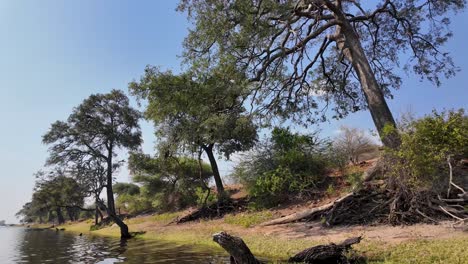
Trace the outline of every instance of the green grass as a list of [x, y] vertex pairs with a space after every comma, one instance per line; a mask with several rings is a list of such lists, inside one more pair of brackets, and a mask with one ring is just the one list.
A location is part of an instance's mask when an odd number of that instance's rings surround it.
[[158, 214], [152, 217], [152, 220], [156, 222], [167, 224], [171, 222], [181, 214], [176, 212], [174, 213], [168, 213]]
[[268, 211], [262, 211], [258, 212], [249, 212], [230, 215], [225, 216], [224, 218], [224, 222], [229, 224], [236, 225], [248, 228], [274, 218], [272, 213]]
[[380, 247], [368, 248], [368, 264], [426, 264], [433, 263], [468, 264], [468, 237], [463, 238], [458, 238], [442, 240], [419, 240], [400, 244], [396, 246], [389, 247], [384, 249]]
[[[442, 240], [418, 240], [406, 242], [398, 245], [391, 245], [374, 241], [365, 240], [354, 247], [358, 253], [366, 256], [368, 264], [424, 264], [435, 263], [458, 264], [468, 264], [468, 235], [455, 238]], [[139, 237], [143, 239], [168, 241], [179, 244], [209, 247], [215, 250], [222, 250], [217, 244], [212, 241], [212, 234], [223, 230], [238, 236], [223, 223], [211, 221], [203, 221], [199, 224], [188, 227], [183, 225], [177, 226], [163, 226], [159, 224], [168, 222], [175, 218], [178, 214], [173, 213], [147, 217], [129, 222], [130, 231], [148, 231]], [[327, 244], [327, 241], [314, 240], [303, 238], [288, 239], [284, 237], [252, 232], [241, 236], [245, 242], [256, 256], [265, 257], [274, 261], [286, 260], [291, 256], [306, 248], [320, 244]], [[224, 222], [233, 225], [248, 227], [262, 222], [272, 217], [271, 213], [264, 211], [225, 216]], [[90, 233], [89, 228], [92, 222], [81, 222], [60, 226], [68, 231], [98, 235], [117, 237], [121, 234], [118, 227], [107, 227]], [[156, 227], [150, 224], [157, 222]], [[137, 230], [137, 227], [145, 229]], [[148, 229], [144, 228], [147, 224]]]

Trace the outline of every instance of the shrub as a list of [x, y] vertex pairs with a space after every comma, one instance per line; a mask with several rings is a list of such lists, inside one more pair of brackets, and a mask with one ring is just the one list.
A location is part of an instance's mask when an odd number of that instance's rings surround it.
[[197, 205], [201, 206], [214, 202], [217, 199], [215, 193], [211, 191], [201, 187], [197, 187], [195, 191], [195, 194], [197, 198]]
[[448, 168], [447, 159], [464, 157], [468, 157], [468, 118], [465, 114], [464, 109], [456, 110], [452, 110], [439, 113], [435, 111], [430, 115], [417, 120], [412, 120], [400, 126], [402, 143], [400, 149], [396, 150], [386, 150], [386, 160], [391, 163], [389, 167], [391, 176], [396, 177], [411, 187], [416, 188], [432, 189], [438, 191], [447, 186], [448, 182]]
[[117, 197], [116, 203], [117, 207], [122, 209], [126, 211], [131, 214], [136, 214], [153, 208], [151, 199], [147, 199], [149, 198], [138, 194], [137, 195], [123, 194], [122, 194]]
[[323, 177], [327, 164], [325, 150], [328, 145], [324, 142], [317, 139], [316, 135], [304, 135], [293, 133], [288, 129], [280, 128], [275, 128], [272, 132], [272, 137], [259, 144], [256, 149], [247, 156], [244, 157], [234, 170], [233, 177], [237, 179], [246, 186], [249, 193], [254, 199], [257, 206], [272, 206], [285, 199], [290, 195], [299, 194], [308, 189], [316, 188], [317, 184]]

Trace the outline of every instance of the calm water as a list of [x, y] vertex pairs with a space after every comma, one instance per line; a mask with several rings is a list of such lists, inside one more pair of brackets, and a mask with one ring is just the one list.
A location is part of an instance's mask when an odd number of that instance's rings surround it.
[[114, 263], [229, 263], [228, 259], [223, 251], [215, 251], [205, 248], [182, 246], [154, 241], [149, 241], [133, 239], [123, 244], [119, 239], [114, 239], [90, 236], [81, 236], [61, 231], [46, 230], [40, 231], [23, 228], [13, 227], [0, 227], [0, 264], [15, 263], [103, 263], [103, 264]]

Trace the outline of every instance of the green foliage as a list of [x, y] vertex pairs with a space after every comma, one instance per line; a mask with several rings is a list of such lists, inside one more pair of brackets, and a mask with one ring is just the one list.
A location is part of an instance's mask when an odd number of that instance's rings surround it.
[[209, 189], [198, 187], [197, 187], [195, 191], [195, 194], [197, 198], [197, 205], [201, 206], [203, 205], [209, 204], [215, 201], [216, 199], [216, 197], [214, 193]]
[[118, 195], [122, 195], [126, 194], [132, 196], [132, 195], [136, 195], [140, 193], [140, 189], [139, 186], [132, 183], [117, 183], [113, 185], [113, 189], [116, 194]]
[[302, 135], [295, 133], [283, 128], [274, 128], [272, 132], [272, 138], [259, 145], [257, 149], [242, 160], [235, 169], [233, 176], [246, 186], [250, 194], [256, 201], [257, 205], [271, 206], [276, 204], [289, 195], [301, 193], [303, 191], [310, 188], [314, 188], [321, 179], [324, 174], [327, 165], [326, 156], [324, 155], [327, 145], [323, 142], [319, 141], [315, 135]]
[[257, 212], [249, 212], [230, 215], [225, 216], [224, 218], [224, 222], [232, 225], [236, 225], [248, 228], [267, 221], [272, 219], [274, 218], [273, 214], [269, 211], [261, 211]]
[[131, 195], [127, 193], [122, 193], [124, 194], [119, 194], [117, 197], [116, 203], [116, 207], [119, 208], [123, 209], [129, 213], [131, 214], [135, 214], [148, 210], [152, 208], [152, 201], [146, 197], [137, 194], [133, 195]]
[[175, 213], [166, 213], [158, 214], [154, 216], [153, 216], [151, 220], [156, 222], [165, 223], [163, 224], [168, 224], [175, 219], [181, 214], [177, 212], [173, 212]]
[[327, 195], [331, 196], [335, 194], [336, 191], [333, 185], [334, 184], [329, 184], [326, 190]]
[[349, 171], [343, 176], [345, 177], [345, 181], [350, 185], [352, 190], [354, 189], [355, 190], [360, 189], [360, 188], [362, 185], [362, 172], [357, 171], [353, 172], [354, 171]]
[[179, 151], [193, 153], [203, 150], [209, 156], [212, 169], [219, 195], [222, 195], [224, 189], [213, 152], [215, 150], [229, 159], [230, 155], [236, 152], [250, 150], [257, 140], [257, 129], [251, 117], [247, 115], [242, 103], [243, 95], [246, 88], [245, 81], [240, 81], [239, 73], [233, 70], [213, 71], [206, 75], [197, 77], [190, 73], [175, 75], [170, 72], [162, 72], [154, 67], [147, 67], [139, 82], [132, 82], [129, 86], [130, 92], [139, 99], [148, 100], [148, 105], [144, 114], [147, 119], [153, 121], [156, 127], [156, 133], [159, 138], [159, 148], [161, 153], [175, 153]]
[[207, 182], [213, 176], [210, 166], [203, 162], [199, 163], [199, 161], [190, 157], [160, 156], [152, 157], [146, 154], [137, 152], [130, 153], [128, 166], [132, 176], [133, 181], [139, 183], [141, 186], [138, 193], [118, 195], [117, 201], [132, 213], [151, 209], [166, 210], [174, 210], [199, 203], [201, 192], [206, 189]]
[[401, 126], [401, 132], [402, 143], [399, 150], [387, 150], [386, 157], [392, 163], [390, 167], [392, 175], [403, 180], [411, 186], [423, 188], [443, 188], [447, 183], [448, 168], [447, 161], [448, 157], [466, 157], [468, 154], [468, 118], [463, 109], [457, 111], [452, 110], [439, 113], [434, 110], [431, 116], [426, 116], [420, 119], [412, 121]]
[[71, 220], [77, 220], [80, 214], [80, 209], [84, 204], [84, 200], [86, 196], [86, 192], [81, 187], [74, 179], [65, 175], [62, 171], [58, 170], [48, 172], [48, 173], [41, 171], [36, 174], [37, 179], [31, 201], [25, 204], [21, 210], [15, 215], [22, 218], [21, 222], [49, 222], [57, 219], [59, 223], [63, 223], [66, 219]]
[[52, 124], [50, 129], [42, 138], [43, 143], [49, 145], [49, 156], [47, 160], [47, 165], [57, 165], [62, 166], [74, 172], [74, 178], [87, 188], [88, 195], [93, 195], [97, 200], [105, 185], [107, 189], [107, 208], [115, 214], [114, 194], [112, 190], [113, 174], [122, 163], [115, 161], [119, 149], [137, 150], [142, 142], [140, 128], [138, 122], [141, 117], [140, 112], [130, 106], [129, 98], [121, 91], [113, 89], [109, 94], [92, 94], [74, 109], [66, 121], [57, 121]]
[[154, 67], [146, 67], [144, 76], [137, 82], [132, 82], [129, 86], [130, 92], [139, 99], [149, 100], [145, 114], [146, 118], [154, 122], [157, 128], [157, 135], [165, 139], [169, 145], [178, 146], [185, 146], [195, 151], [201, 146], [207, 146], [211, 144], [216, 144], [217, 149], [228, 158], [233, 152], [249, 150], [254, 144], [257, 136], [256, 127], [253, 123], [251, 118], [245, 114], [245, 110], [241, 102], [243, 93], [246, 88], [244, 82], [233, 82], [238, 73], [232, 71], [226, 72], [214, 71], [208, 75], [196, 79], [193, 75], [186, 73], [179, 75], [174, 75], [170, 72], [162, 72]]
[[[312, 1], [242, 0], [220, 1], [194, 0], [180, 0], [178, 10], [187, 15], [193, 26], [184, 42], [184, 57], [195, 71], [206, 71], [216, 67], [236, 67], [244, 72], [247, 77], [255, 82], [253, 101], [262, 108], [269, 108], [272, 115], [289, 117], [298, 112], [298, 118], [315, 121], [329, 117], [322, 111], [314, 110], [321, 107], [316, 95], [320, 94], [333, 104], [334, 117], [343, 118], [347, 113], [367, 108], [365, 93], [360, 87], [357, 69], [353, 67], [352, 59], [340, 50], [340, 40], [349, 38], [349, 30], [358, 33], [357, 43], [345, 46], [352, 54], [363, 48], [372, 71], [384, 96], [391, 96], [391, 88], [399, 88], [403, 80], [395, 73], [394, 68], [402, 67], [440, 86], [440, 77], [452, 77], [457, 70], [448, 54], [443, 51], [443, 46], [452, 35], [449, 27], [453, 13], [462, 10], [466, 4], [466, 0], [432, 1], [422, 4], [416, 1], [399, 0], [385, 1], [332, 1]], [[405, 62], [400, 61], [400, 53], [405, 53]], [[318, 114], [319, 118], [304, 116]], [[411, 29], [411, 34], [406, 33]]]

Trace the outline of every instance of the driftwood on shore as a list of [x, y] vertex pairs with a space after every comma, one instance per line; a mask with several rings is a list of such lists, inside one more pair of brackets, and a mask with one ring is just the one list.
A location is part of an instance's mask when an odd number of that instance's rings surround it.
[[[296, 262], [320, 264], [342, 264], [349, 263], [346, 253], [351, 249], [352, 245], [359, 243], [361, 241], [361, 237], [355, 237], [344, 240], [342, 243], [336, 244], [320, 245], [309, 248], [302, 251], [290, 258], [287, 262]], [[248, 247], [240, 237], [230, 235], [224, 232], [213, 234], [213, 240], [226, 250], [230, 255], [231, 264], [260, 264], [264, 262], [259, 260], [253, 255]]]
[[226, 250], [230, 254], [231, 264], [259, 264], [263, 263], [255, 258], [248, 247], [242, 239], [238, 237], [232, 236], [224, 232], [220, 232], [213, 235], [213, 240]]
[[301, 262], [319, 264], [324, 264], [333, 263], [342, 264], [349, 263], [349, 261], [345, 254], [351, 249], [352, 245], [359, 243], [361, 241], [361, 237], [353, 237], [346, 240], [338, 244], [320, 245], [309, 248], [302, 251], [290, 258], [288, 262]]
[[321, 206], [309, 209], [299, 212], [280, 218], [269, 221], [262, 224], [260, 225], [265, 226], [283, 224], [289, 223], [301, 220], [309, 217], [315, 214], [322, 212], [331, 208], [336, 204], [353, 195], [353, 193], [349, 193], [332, 202]]

